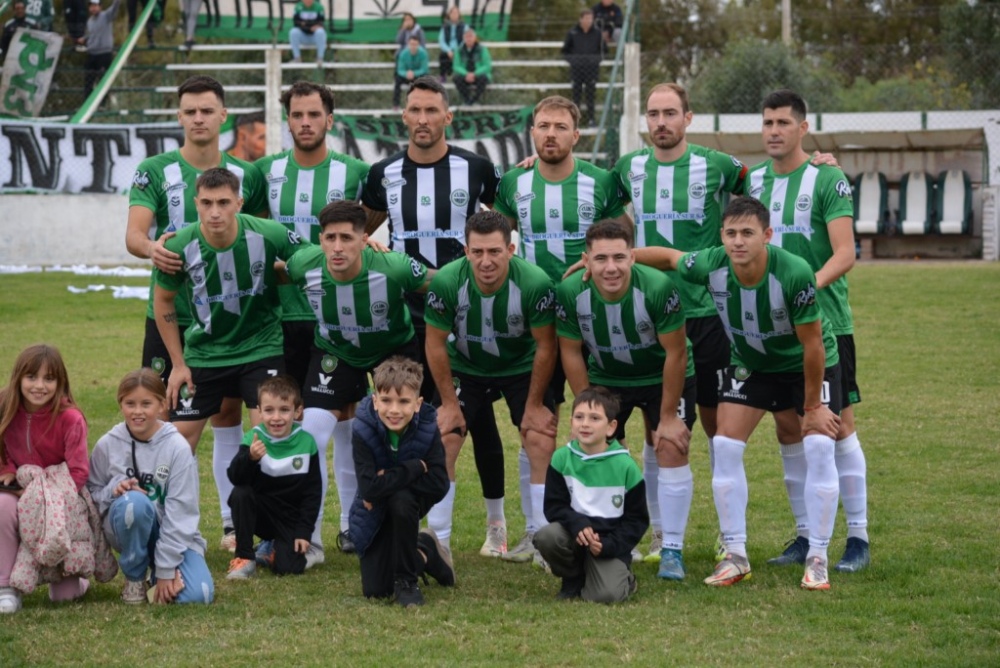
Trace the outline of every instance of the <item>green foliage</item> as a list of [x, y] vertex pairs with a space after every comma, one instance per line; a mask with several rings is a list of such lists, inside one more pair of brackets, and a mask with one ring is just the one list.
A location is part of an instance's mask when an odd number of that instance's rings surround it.
[[871, 112], [917, 110], [962, 110], [972, 108], [973, 94], [967, 84], [955, 82], [956, 76], [948, 69], [926, 66], [918, 63], [909, 74], [873, 82], [860, 76], [850, 88], [840, 89], [834, 110], [845, 112]]
[[1000, 107], [1000, 6], [1000, 0], [985, 0], [976, 3], [959, 2], [943, 12], [944, 27], [941, 39], [945, 46], [947, 61], [957, 80], [966, 84], [973, 94], [971, 108], [986, 109]]

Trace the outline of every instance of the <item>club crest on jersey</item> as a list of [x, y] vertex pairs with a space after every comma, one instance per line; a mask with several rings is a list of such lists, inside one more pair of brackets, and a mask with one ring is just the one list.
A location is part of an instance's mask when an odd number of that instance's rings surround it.
[[783, 321], [787, 320], [787, 310], [781, 308], [771, 310], [771, 319], [776, 322]]
[[593, 220], [595, 216], [596, 210], [592, 203], [581, 203], [578, 208], [578, 215], [581, 220]]
[[661, 188], [659, 192], [659, 198], [662, 199], [669, 199], [671, 195], [670, 194], [670, 190], [667, 188]]
[[809, 306], [815, 303], [816, 292], [814, 286], [810, 284], [807, 288], [799, 292], [795, 297], [793, 302], [796, 307], [800, 307]]
[[201, 286], [205, 284], [206, 280], [206, 276], [205, 271], [206, 263], [202, 261], [185, 268], [186, 273], [187, 272], [195, 286]]
[[155, 478], [160, 481], [166, 481], [169, 477], [170, 467], [166, 465], [159, 465], [154, 474]]
[[774, 212], [780, 212], [782, 209], [782, 203], [778, 201], [776, 201], [772, 203], [771, 210]]
[[850, 185], [846, 181], [842, 179], [837, 182], [835, 189], [838, 195], [843, 198], [851, 197], [852, 193]]
[[796, 209], [803, 212], [808, 211], [811, 207], [812, 201], [810, 196], [803, 194], [796, 201]]
[[295, 456], [292, 461], [292, 467], [296, 472], [302, 469], [304, 462], [302, 456]]
[[322, 359], [320, 365], [322, 370], [326, 373], [330, 373], [336, 369], [339, 363], [338, 359], [330, 355], [324, 355]]
[[234, 280], [234, 275], [232, 272], [226, 271], [223, 274], [223, 279], [227, 281], [231, 281]]
[[450, 200], [453, 205], [457, 207], [464, 207], [468, 205], [470, 197], [468, 191], [461, 189], [451, 192]]
[[384, 317], [388, 313], [389, 307], [388, 303], [384, 301], [373, 302], [370, 308], [371, 314], [376, 317]]
[[621, 508], [623, 504], [623, 495], [617, 494], [612, 496], [612, 505], [616, 508]]
[[734, 375], [737, 380], [744, 381], [750, 377], [751, 373], [746, 367], [741, 366], [737, 366], [734, 371]]
[[345, 200], [345, 195], [344, 191], [337, 189], [332, 190], [328, 191], [326, 198], [327, 203], [331, 203], [336, 201]]
[[165, 362], [164, 358], [160, 357], [154, 357], [151, 361], [150, 366], [153, 371], [158, 374], [162, 374], [165, 369]]
[[652, 323], [647, 320], [643, 320], [638, 322], [636, 326], [637, 331], [642, 334], [649, 333], [652, 329]]
[[132, 186], [140, 190], [146, 190], [144, 189], [150, 185], [150, 178], [148, 172], [144, 172], [136, 171], [132, 181]]
[[706, 191], [704, 184], [698, 183], [694, 183], [689, 186], [688, 190], [688, 194], [690, 198], [695, 199], [702, 199], [705, 197]]
[[515, 314], [508, 316], [507, 321], [508, 326], [512, 328], [517, 328], [523, 326], [523, 317], [518, 314]]
[[432, 206], [432, 198], [427, 195], [422, 195], [420, 198], [420, 202], [421, 206]]
[[445, 310], [445, 304], [443, 299], [434, 292], [428, 292], [427, 297], [427, 306], [438, 313], [443, 313]]
[[256, 277], [261, 276], [264, 272], [264, 263], [260, 261], [256, 261], [251, 266], [251, 274]]

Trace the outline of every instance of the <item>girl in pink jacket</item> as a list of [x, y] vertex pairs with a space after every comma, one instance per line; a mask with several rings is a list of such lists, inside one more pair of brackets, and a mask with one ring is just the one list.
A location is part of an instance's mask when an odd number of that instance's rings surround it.
[[[65, 462], [79, 492], [88, 479], [89, 470], [86, 420], [72, 397], [65, 365], [56, 347], [40, 344], [26, 348], [17, 358], [7, 386], [0, 390], [0, 613], [15, 613], [21, 608], [21, 593], [10, 586], [10, 578], [20, 542], [18, 528], [17, 503], [20, 493], [16, 480], [16, 470], [22, 465], [36, 465], [44, 468]], [[49, 596], [52, 601], [72, 600], [81, 597], [89, 587], [88, 580], [73, 576], [50, 585]]]

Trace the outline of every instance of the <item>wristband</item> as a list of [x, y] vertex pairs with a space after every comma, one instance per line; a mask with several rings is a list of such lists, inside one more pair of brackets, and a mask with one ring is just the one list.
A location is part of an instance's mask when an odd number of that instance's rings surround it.
[[804, 407], [804, 412], [807, 412], [816, 410], [822, 407], [823, 406], [822, 401], [814, 406], [810, 407]]

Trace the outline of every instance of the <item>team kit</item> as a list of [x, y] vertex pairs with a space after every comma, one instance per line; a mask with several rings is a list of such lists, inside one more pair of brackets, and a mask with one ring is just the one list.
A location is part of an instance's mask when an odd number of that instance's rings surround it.
[[[746, 510], [750, 488], [742, 462], [748, 439], [766, 412], [773, 414], [790, 505], [789, 543], [768, 563], [799, 566], [803, 590], [830, 589], [830, 572], [853, 573], [870, 564], [865, 463], [852, 408], [860, 402], [846, 274], [854, 263], [853, 200], [847, 180], [831, 155], [808, 156], [801, 147], [808, 127], [805, 102], [793, 91], [774, 91], [762, 104], [762, 141], [769, 159], [751, 168], [729, 155], [687, 143], [684, 133], [692, 118], [685, 89], [673, 83], [652, 87], [644, 110], [651, 145], [620, 158], [610, 172], [574, 156], [581, 111], [565, 97], [546, 97], [535, 107], [531, 132], [536, 155], [505, 173], [487, 158], [448, 144], [449, 94], [435, 78], [419, 78], [410, 85], [402, 112], [408, 147], [372, 166], [326, 148], [335, 113], [332, 92], [316, 83], [297, 82], [281, 97], [294, 148], [249, 163], [220, 152], [217, 138], [226, 116], [224, 88], [209, 76], [194, 76], [178, 88], [178, 118], [186, 137], [181, 148], [142, 161], [129, 194], [128, 251], [154, 263], [141, 363], [162, 379], [171, 422], [194, 450], [207, 424], [212, 428], [213, 468], [224, 528], [221, 545], [235, 553], [226, 578], [251, 578], [259, 567], [298, 574], [325, 561], [321, 521], [329, 481], [328, 452], [341, 508], [336, 548], [360, 556], [363, 593], [409, 605], [423, 604], [416, 577], [425, 571], [446, 587], [456, 583], [451, 544], [457, 458], [469, 434], [483, 490], [486, 536], [480, 555], [538, 567], [562, 579], [559, 597], [609, 602], [624, 600], [635, 591], [634, 564], [648, 561], [662, 580], [685, 580], [684, 541], [695, 485], [688, 452], [696, 421], [708, 436], [712, 491], [719, 521], [716, 568], [703, 579], [709, 586], [729, 586], [751, 577]], [[503, 449], [493, 405], [502, 397], [519, 436], [518, 483], [526, 533], [509, 545], [504, 510]], [[839, 506], [843, 505], [848, 540], [839, 562], [827, 558]], [[570, 401], [570, 443], [557, 448], [560, 404]], [[625, 439], [625, 422], [638, 408], [643, 443]], [[369, 237], [387, 225], [387, 248]], [[244, 406], [254, 429], [243, 434]]]

